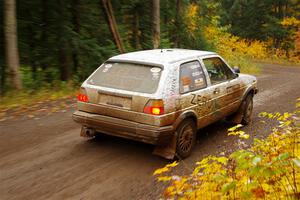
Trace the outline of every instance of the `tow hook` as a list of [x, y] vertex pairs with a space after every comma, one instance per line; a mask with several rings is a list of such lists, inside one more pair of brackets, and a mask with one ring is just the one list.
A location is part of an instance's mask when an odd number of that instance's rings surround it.
[[95, 137], [95, 130], [84, 126], [82, 126], [80, 136], [90, 138]]

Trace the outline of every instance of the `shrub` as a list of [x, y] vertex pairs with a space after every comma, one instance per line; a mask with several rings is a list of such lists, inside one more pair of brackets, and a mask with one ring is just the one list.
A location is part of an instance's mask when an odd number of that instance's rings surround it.
[[[216, 156], [209, 156], [198, 162], [197, 162], [192, 174], [184, 176], [172, 175], [170, 170], [179, 164], [175, 162], [153, 172], [157, 176], [157, 180], [168, 183], [168, 185], [163, 194], [163, 198], [168, 199], [251, 199], [255, 198], [274, 199], [300, 199], [300, 126], [299, 122], [300, 112], [300, 97], [297, 104], [298, 110], [292, 113], [260, 113], [261, 116], [279, 121], [279, 126], [273, 129], [272, 133], [264, 140], [254, 139], [254, 143], [251, 148], [238, 150], [227, 156], [218, 157]], [[246, 139], [250, 136], [238, 129], [242, 126], [239, 125], [229, 129], [229, 135], [233, 135], [237, 136], [241, 139]]]
[[224, 27], [209, 26], [205, 28], [206, 38], [216, 47], [216, 51], [226, 59], [231, 66], [239, 66], [242, 72], [256, 74], [260, 72], [259, 66], [250, 60], [257, 59], [263, 59], [267, 58], [267, 46], [263, 43], [259, 41], [252, 41], [243, 39], [237, 36], [234, 36], [228, 32], [228, 28]]

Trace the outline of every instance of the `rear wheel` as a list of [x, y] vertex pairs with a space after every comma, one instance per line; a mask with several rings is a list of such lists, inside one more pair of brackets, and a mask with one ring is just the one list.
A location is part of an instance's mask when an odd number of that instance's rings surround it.
[[179, 126], [176, 131], [177, 132], [176, 151], [176, 156], [180, 159], [188, 157], [191, 153], [196, 142], [196, 135], [197, 129], [195, 123], [192, 119], [188, 119], [188, 120], [183, 121]]

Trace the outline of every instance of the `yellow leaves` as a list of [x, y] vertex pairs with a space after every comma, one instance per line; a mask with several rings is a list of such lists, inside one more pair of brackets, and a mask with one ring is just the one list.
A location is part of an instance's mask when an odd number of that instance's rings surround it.
[[160, 175], [161, 174], [169, 171], [169, 168], [168, 167], [164, 167], [156, 170], [155, 171], [153, 174], [154, 175]]
[[280, 23], [282, 24], [280, 25], [287, 26], [294, 26], [296, 27], [300, 25], [300, 20], [299, 20], [294, 17], [285, 17]]
[[193, 36], [195, 32], [200, 25], [199, 24], [200, 19], [198, 14], [199, 10], [199, 6], [197, 4], [193, 4], [193, 3], [189, 5], [186, 11], [184, 19], [187, 26], [187, 32], [191, 35]]
[[220, 28], [215, 25], [211, 25], [204, 28], [204, 33], [207, 40], [213, 43], [216, 48], [217, 53], [221, 55], [228, 61], [230, 65], [234, 66], [236, 65], [240, 67], [242, 71], [246, 71], [248, 72], [255, 73], [259, 72], [255, 67], [249, 60], [269, 60], [273, 62], [275, 58], [278, 62], [283, 62], [283, 60], [287, 60], [294, 63], [299, 63], [300, 61], [299, 55], [300, 49], [300, 29], [299, 20], [293, 18], [285, 18], [281, 23], [288, 26], [298, 27], [298, 31], [294, 27], [293, 33], [290, 39], [291, 41], [295, 40], [295, 50], [291, 51], [287, 54], [286, 50], [280, 48], [274, 49], [268, 48], [273, 45], [274, 40], [264, 41], [264, 42], [257, 40], [249, 40], [238, 37], [233, 35], [229, 33], [228, 28], [224, 27]]
[[197, 16], [198, 6], [197, 4], [191, 4], [190, 6], [189, 4], [187, 15], [189, 18], [192, 18]]
[[162, 177], [158, 177], [157, 180], [161, 182], [167, 182], [173, 179], [171, 178], [173, 177], [168, 176], [164, 176]]
[[[230, 156], [209, 156], [196, 163], [196, 166], [191, 174], [187, 176], [179, 176], [175, 175], [165, 176], [160, 176], [157, 181], [167, 182], [168, 186], [164, 193], [164, 198], [169, 199], [250, 199], [273, 199], [276, 191], [276, 198], [283, 199], [295, 196], [295, 183], [298, 187], [300, 183], [300, 131], [294, 120], [299, 119], [297, 113], [265, 113], [260, 114], [273, 120], [281, 119], [285, 126], [273, 128], [273, 132], [269, 135], [267, 139], [255, 140], [252, 148], [235, 151]], [[249, 135], [238, 129], [243, 125], [238, 125], [228, 129], [231, 135], [235, 135], [247, 138]], [[175, 162], [168, 165], [157, 173], [162, 173], [179, 164]]]
[[216, 160], [221, 163], [225, 165], [227, 163], [228, 159], [227, 157], [218, 157]]
[[254, 40], [252, 41], [243, 39], [236, 36], [234, 36], [227, 32], [227, 30], [223, 28], [218, 28], [213, 26], [209, 26], [205, 28], [205, 35], [208, 40], [213, 42], [214, 46], [216, 46], [217, 50], [218, 53], [229, 60], [235, 59], [233, 58], [235, 57], [239, 57], [237, 58], [241, 59], [241, 57], [245, 57], [259, 59], [263, 59], [268, 57], [267, 46], [268, 45], [260, 41]]
[[249, 137], [249, 134], [245, 134], [238, 136], [243, 139], [249, 139], [250, 135]]
[[199, 161], [201, 162], [196, 162], [196, 165], [198, 165], [194, 170], [192, 174], [194, 176], [199, 176], [206, 175], [213, 173], [217, 170], [221, 173], [222, 173], [224, 169], [223, 167], [227, 164], [228, 158], [224, 156], [218, 157], [213, 156], [209, 156]]
[[243, 135], [246, 133], [243, 131], [232, 131], [234, 132], [230, 132], [228, 133], [229, 137], [231, 135], [240, 136], [238, 135]]
[[237, 125], [228, 129], [229, 134], [228, 132], [229, 137], [231, 135], [238, 136], [243, 139], [249, 139], [250, 136], [247, 134], [245, 134], [245, 132], [240, 130], [236, 130], [242, 127], [242, 125], [240, 124]]
[[171, 168], [176, 167], [179, 163], [176, 161], [172, 162], [174, 163], [168, 164], [167, 163], [166, 167]]
[[300, 108], [300, 98], [298, 98], [296, 104], [296, 108]]
[[228, 129], [229, 132], [233, 132], [239, 128], [243, 127], [243, 125], [242, 124], [238, 124], [238, 125], [232, 127]]
[[171, 167], [172, 168], [173, 168], [177, 166], [178, 164], [178, 162], [176, 161], [172, 162], [174, 163], [168, 164], [164, 167], [162, 168], [160, 168], [154, 171], [153, 175], [159, 175], [169, 171]]

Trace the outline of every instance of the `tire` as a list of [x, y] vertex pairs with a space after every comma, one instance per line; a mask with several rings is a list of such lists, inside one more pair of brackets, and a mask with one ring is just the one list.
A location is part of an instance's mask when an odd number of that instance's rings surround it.
[[243, 116], [241, 122], [241, 124], [246, 125], [247, 125], [251, 122], [252, 118], [253, 104], [253, 95], [248, 95], [244, 101]]
[[226, 117], [226, 121], [227, 120], [235, 124], [238, 124], [247, 125], [251, 122], [251, 118], [253, 109], [253, 96], [252, 94], [248, 94], [247, 96], [242, 102], [239, 108], [235, 113], [230, 115], [231, 116]]
[[187, 119], [180, 124], [176, 130], [177, 135], [176, 146], [176, 156], [178, 159], [182, 159], [188, 157], [191, 153], [195, 145], [196, 141], [196, 137], [197, 129], [195, 123], [192, 119]]

